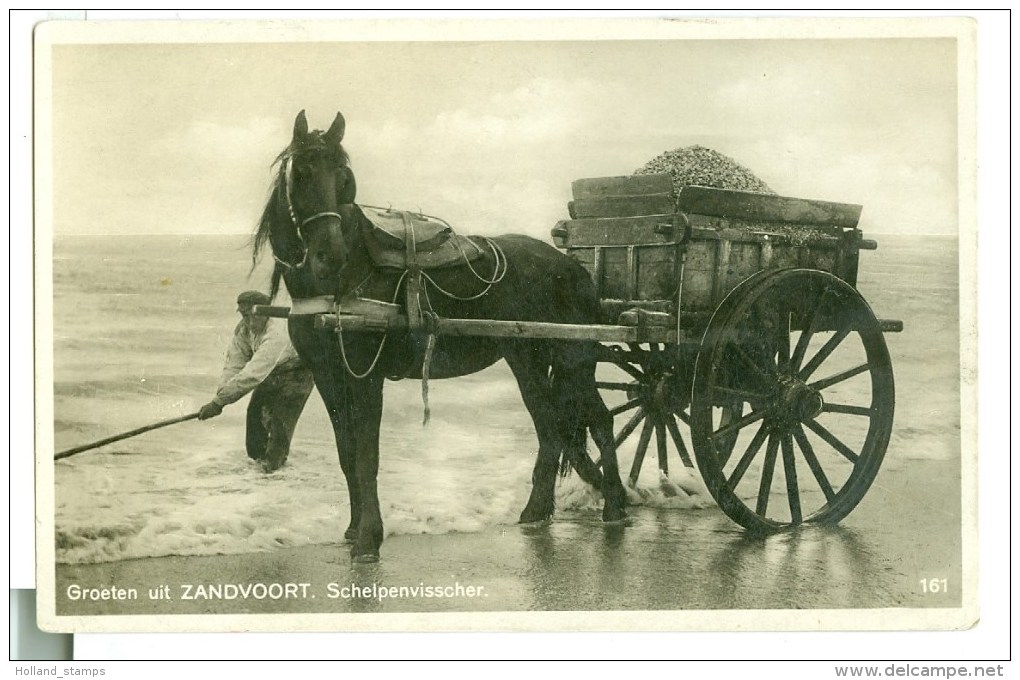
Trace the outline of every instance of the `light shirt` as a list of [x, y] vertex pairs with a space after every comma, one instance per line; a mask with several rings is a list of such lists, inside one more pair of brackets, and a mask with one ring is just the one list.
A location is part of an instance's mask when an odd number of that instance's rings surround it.
[[302, 363], [289, 339], [285, 320], [270, 318], [264, 330], [258, 334], [254, 333], [243, 320], [235, 327], [234, 335], [226, 354], [224, 367], [214, 401], [222, 406], [235, 402], [262, 383], [276, 367], [297, 368]]

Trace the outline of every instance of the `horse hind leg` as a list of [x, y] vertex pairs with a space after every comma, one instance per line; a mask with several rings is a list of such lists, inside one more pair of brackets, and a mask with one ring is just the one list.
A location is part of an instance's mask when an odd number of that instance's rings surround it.
[[[613, 418], [596, 388], [594, 368], [586, 363], [554, 369], [553, 388], [557, 396], [560, 412], [571, 414], [570, 431], [567, 448], [564, 453], [583, 480], [601, 491], [604, 499], [603, 520], [609, 523], [625, 519], [626, 494], [620, 476], [613, 431]], [[585, 429], [591, 432], [592, 438], [601, 455], [601, 473], [585, 451]]]
[[527, 504], [520, 516], [520, 523], [534, 523], [551, 519], [555, 508], [555, 486], [560, 454], [564, 445], [562, 433], [558, 426], [555, 410], [557, 404], [552, 400], [548, 375], [548, 363], [541, 360], [537, 352], [524, 349], [519, 352], [512, 351], [505, 354], [506, 360], [515, 376], [525, 405], [531, 415], [539, 442], [539, 449], [532, 477], [532, 490]]
[[590, 421], [589, 429], [602, 457], [602, 492], [604, 499], [603, 520], [609, 522], [621, 521], [626, 518], [626, 510], [627, 496], [620, 475], [613, 429], [613, 418], [592, 381], [591, 389], [587, 397]]

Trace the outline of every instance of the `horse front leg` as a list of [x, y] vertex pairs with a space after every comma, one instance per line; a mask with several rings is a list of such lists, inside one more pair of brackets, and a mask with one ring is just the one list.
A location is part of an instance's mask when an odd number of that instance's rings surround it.
[[357, 381], [352, 381], [350, 395], [351, 428], [354, 434], [354, 466], [359, 499], [360, 513], [351, 553], [355, 562], [373, 562], [379, 560], [379, 551], [384, 534], [379, 501], [377, 481], [379, 465], [379, 438], [383, 404], [383, 378], [374, 376]]
[[351, 409], [349, 396], [345, 395], [343, 387], [343, 375], [338, 376], [328, 369], [324, 373], [316, 372], [315, 377], [316, 385], [326, 407], [334, 433], [334, 437], [339, 461], [347, 486], [350, 505], [350, 522], [344, 533], [344, 539], [350, 542], [356, 538], [361, 514], [360, 489], [356, 475], [354, 418]]
[[357, 478], [355, 456], [356, 446], [352, 415], [346, 406], [337, 415], [337, 421], [334, 425], [334, 430], [339, 462], [347, 484], [350, 506], [350, 521], [344, 533], [344, 540], [351, 543], [356, 539], [360, 522], [362, 504], [361, 503], [360, 485]]

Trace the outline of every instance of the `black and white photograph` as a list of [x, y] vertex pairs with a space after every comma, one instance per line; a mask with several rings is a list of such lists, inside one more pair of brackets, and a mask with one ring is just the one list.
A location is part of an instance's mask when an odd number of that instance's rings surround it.
[[975, 371], [975, 30], [965, 19], [831, 20], [44, 22], [35, 29], [35, 270], [37, 569], [41, 627], [58, 632], [344, 631], [964, 630], [977, 624]]

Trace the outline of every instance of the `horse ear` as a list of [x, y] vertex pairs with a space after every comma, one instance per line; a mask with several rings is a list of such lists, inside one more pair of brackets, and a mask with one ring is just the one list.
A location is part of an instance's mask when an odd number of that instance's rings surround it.
[[347, 204], [353, 204], [356, 196], [356, 183], [354, 174], [352, 169], [348, 167], [346, 168], [347, 176], [347, 180], [342, 188], [338, 197], [338, 203], [342, 205]]
[[298, 142], [304, 138], [308, 133], [308, 123], [306, 117], [305, 110], [301, 110], [297, 116], [294, 124], [293, 137], [293, 142]]
[[339, 144], [343, 139], [345, 131], [345, 120], [342, 114], [338, 112], [331, 126], [324, 136], [328, 143], [333, 144]]

